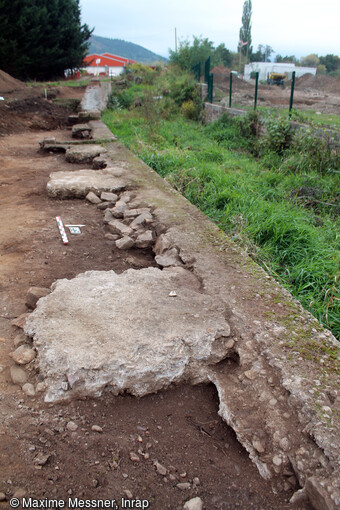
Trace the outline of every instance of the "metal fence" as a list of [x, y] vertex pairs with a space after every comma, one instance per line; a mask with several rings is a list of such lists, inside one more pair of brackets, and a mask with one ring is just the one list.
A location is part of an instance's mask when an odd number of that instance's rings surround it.
[[[204, 64], [204, 81], [208, 86], [207, 98], [208, 102], [213, 103], [213, 89], [214, 77], [213, 73], [210, 73], [211, 58], [209, 57]], [[289, 117], [291, 117], [292, 113], [294, 97], [295, 81], [295, 70], [292, 74], [291, 88], [289, 108]], [[257, 108], [258, 93], [259, 79], [259, 72], [255, 72], [255, 77], [254, 104], [254, 110], [258, 109]], [[201, 63], [197, 63], [192, 69], [192, 71], [195, 77], [196, 81], [200, 82], [201, 78]], [[233, 77], [235, 73], [231, 72], [229, 78], [229, 108], [232, 108], [232, 99]]]

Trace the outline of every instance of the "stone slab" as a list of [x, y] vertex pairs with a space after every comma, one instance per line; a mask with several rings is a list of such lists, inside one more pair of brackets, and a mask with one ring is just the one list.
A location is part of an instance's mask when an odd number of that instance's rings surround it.
[[[34, 344], [38, 349], [39, 370], [45, 378], [47, 388], [46, 401], [53, 402], [80, 396], [99, 396], [106, 386], [115, 394], [126, 392], [139, 396], [155, 392], [168, 386], [173, 382], [189, 381], [200, 382], [208, 380], [207, 372], [210, 366], [225, 358], [228, 352], [229, 326], [224, 317], [225, 307], [221, 300], [200, 293], [183, 285], [183, 276], [178, 269], [162, 271], [154, 267], [138, 270], [130, 269], [119, 275], [112, 271], [104, 272], [92, 271], [81, 274], [72, 280], [60, 280], [53, 284], [51, 294], [39, 300], [37, 307], [26, 322], [25, 333], [34, 338]], [[177, 297], [168, 297], [175, 290]]]
[[50, 196], [57, 198], [68, 198], [75, 197], [80, 198], [84, 197], [91, 191], [98, 195], [104, 191], [113, 192], [118, 192], [126, 188], [126, 182], [121, 178], [122, 172], [119, 167], [115, 168], [110, 167], [102, 170], [94, 170], [86, 169], [69, 172], [54, 172], [50, 175], [50, 179], [47, 185], [47, 191]]
[[81, 145], [71, 145], [66, 151], [65, 158], [67, 162], [78, 164], [85, 164], [92, 163], [93, 159], [106, 152], [106, 149], [100, 145], [96, 144], [89, 144]]

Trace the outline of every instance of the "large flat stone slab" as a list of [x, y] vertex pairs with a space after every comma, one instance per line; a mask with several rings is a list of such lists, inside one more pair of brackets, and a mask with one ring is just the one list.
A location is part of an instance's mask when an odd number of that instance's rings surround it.
[[183, 269], [175, 268], [164, 272], [154, 267], [140, 270], [131, 269], [119, 275], [112, 271], [104, 272], [92, 271], [81, 274], [72, 280], [59, 280], [53, 285], [51, 294], [39, 300], [37, 308], [26, 321], [25, 333], [34, 338], [34, 344], [38, 351], [39, 367], [47, 385], [46, 401], [51, 402], [84, 395], [99, 396], [106, 386], [115, 394], [126, 392], [140, 396], [165, 388], [174, 382], [189, 381], [196, 383], [209, 380], [207, 374], [209, 367], [224, 359], [235, 344], [230, 338], [230, 328], [224, 317], [225, 307], [221, 300], [195, 291], [192, 286], [184, 286]]
[[50, 196], [57, 198], [72, 198], [70, 197], [83, 198], [91, 191], [99, 195], [102, 191], [117, 192], [126, 188], [126, 181], [119, 177], [124, 173], [118, 166], [114, 168], [110, 167], [102, 170], [98, 170], [84, 169], [76, 171], [66, 172], [54, 172], [50, 175], [50, 179], [47, 185], [47, 191]]
[[86, 144], [84, 145], [71, 145], [66, 151], [65, 157], [66, 161], [76, 164], [85, 164], [92, 163], [93, 159], [106, 152], [106, 149], [100, 145], [96, 144]]

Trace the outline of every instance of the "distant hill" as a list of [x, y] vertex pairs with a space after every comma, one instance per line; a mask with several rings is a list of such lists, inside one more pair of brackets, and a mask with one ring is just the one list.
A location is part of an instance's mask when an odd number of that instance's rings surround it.
[[89, 54], [97, 53], [98, 54], [106, 53], [106, 52], [131, 59], [144, 64], [152, 64], [161, 61], [166, 62], [166, 59], [139, 45], [119, 39], [112, 39], [94, 35], [93, 34], [90, 38]]

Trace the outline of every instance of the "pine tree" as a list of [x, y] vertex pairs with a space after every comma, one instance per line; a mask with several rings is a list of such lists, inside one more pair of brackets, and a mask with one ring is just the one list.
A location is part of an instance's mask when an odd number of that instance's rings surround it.
[[80, 66], [87, 52], [89, 38], [92, 32], [87, 25], [81, 25], [79, 0], [38, 0], [0, 0], [0, 68], [17, 78], [26, 79], [49, 79], [63, 76], [66, 69], [74, 69]]
[[[252, 8], [252, 4], [251, 0], [245, 0], [243, 7], [242, 24], [239, 35], [240, 40], [239, 45], [239, 49], [242, 53], [248, 57], [252, 54], [252, 49], [251, 24]], [[242, 45], [246, 42], [247, 44]]]

